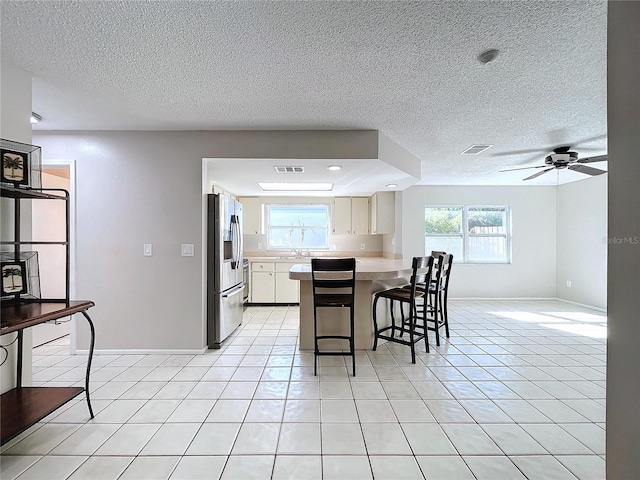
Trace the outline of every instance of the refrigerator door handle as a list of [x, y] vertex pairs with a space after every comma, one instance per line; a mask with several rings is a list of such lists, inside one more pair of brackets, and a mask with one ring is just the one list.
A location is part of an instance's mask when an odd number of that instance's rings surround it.
[[244, 243], [242, 223], [242, 218], [239, 216], [237, 216], [238, 222], [237, 220], [238, 240], [238, 261], [239, 265], [238, 268], [243, 268], [243, 266], [239, 264], [243, 261], [243, 253], [244, 249], [243, 244]]
[[233, 250], [231, 254], [232, 255], [231, 262], [231, 268], [235, 270], [237, 267], [237, 224], [235, 215], [232, 215], [231, 220], [231, 230], [232, 242]]
[[244, 284], [241, 284], [223, 293], [220, 295], [224, 298], [227, 298], [232, 296], [238, 292], [238, 291], [243, 290], [244, 286]]
[[241, 243], [242, 241], [240, 229], [240, 225], [238, 221], [238, 217], [234, 215], [234, 222], [233, 220], [235, 240], [234, 241], [235, 248], [234, 269], [240, 269], [240, 264], [242, 253], [242, 248]]

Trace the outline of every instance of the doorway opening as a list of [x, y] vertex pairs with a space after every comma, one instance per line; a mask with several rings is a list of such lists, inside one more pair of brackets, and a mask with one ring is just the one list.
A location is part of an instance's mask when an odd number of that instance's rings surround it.
[[[75, 165], [73, 161], [44, 161], [42, 168], [42, 187], [64, 189], [70, 192], [70, 227], [71, 231], [70, 240], [70, 294], [73, 298], [75, 282], [75, 241]], [[39, 274], [42, 292], [43, 296], [50, 298], [63, 298], [65, 294], [65, 281], [66, 257], [64, 245], [34, 245], [33, 248], [38, 252], [39, 262]], [[57, 241], [64, 240], [66, 235], [65, 204], [59, 201], [31, 202], [32, 216], [31, 235], [34, 240], [44, 239]], [[74, 353], [75, 348], [73, 326], [70, 318], [66, 318], [54, 323], [46, 323], [32, 327], [33, 341], [33, 349], [45, 345], [63, 345], [66, 353]]]

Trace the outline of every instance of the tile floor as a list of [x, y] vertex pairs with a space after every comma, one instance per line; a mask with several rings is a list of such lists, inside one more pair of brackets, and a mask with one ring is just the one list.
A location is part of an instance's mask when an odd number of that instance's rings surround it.
[[[605, 314], [558, 301], [450, 301], [451, 340], [425, 354], [423, 347], [416, 365], [411, 364], [407, 347], [391, 344], [357, 354], [357, 378], [350, 377], [343, 357], [322, 357], [319, 377], [313, 377], [313, 354], [297, 350], [298, 311], [296, 307], [251, 307], [245, 311], [245, 322], [223, 348], [203, 355], [95, 355], [92, 373], [92, 397], [95, 419], [89, 420], [86, 402], [78, 397], [3, 447], [1, 459], [1, 479], [129, 479], [358, 479], [602, 479], [605, 475]], [[34, 382], [38, 385], [83, 385], [85, 356], [69, 356], [68, 339], [34, 349]]]

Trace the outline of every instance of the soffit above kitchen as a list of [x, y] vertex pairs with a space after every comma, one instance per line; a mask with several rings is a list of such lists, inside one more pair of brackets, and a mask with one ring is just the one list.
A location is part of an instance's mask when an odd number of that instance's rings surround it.
[[[325, 1], [162, 2], [100, 1], [86, 2], [2, 1], [1, 56], [33, 74], [33, 110], [44, 118], [34, 130], [377, 130], [422, 161], [418, 185], [521, 185], [528, 171], [497, 173], [503, 168], [541, 165], [553, 147], [572, 145], [581, 156], [606, 154], [606, 1], [469, 2]], [[588, 177], [563, 169], [532, 180], [526, 185], [558, 184]], [[464, 156], [460, 153], [473, 144], [494, 145], [476, 156]], [[489, 49], [500, 50], [493, 62], [482, 63], [477, 56]]]
[[[265, 158], [204, 158], [204, 165], [208, 184], [222, 187], [226, 190], [240, 196], [315, 196], [319, 197], [336, 196], [368, 196], [378, 191], [401, 191], [421, 180], [421, 160], [380, 132], [372, 131], [296, 131], [263, 132], [262, 137], [269, 135], [269, 141], [262, 143], [265, 153], [272, 152], [273, 156]], [[264, 190], [264, 183], [286, 183], [280, 190]], [[314, 190], [314, 184], [325, 183], [331, 187], [323, 190]], [[246, 143], [251, 136], [251, 132], [242, 132]], [[297, 190], [286, 189], [293, 183], [299, 184]], [[288, 156], [275, 156], [278, 152], [288, 152]], [[260, 150], [260, 146], [253, 146], [252, 151]]]

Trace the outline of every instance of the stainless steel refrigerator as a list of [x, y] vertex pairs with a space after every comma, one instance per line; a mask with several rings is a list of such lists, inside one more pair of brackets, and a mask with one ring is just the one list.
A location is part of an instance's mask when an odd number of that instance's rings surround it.
[[220, 348], [221, 343], [241, 324], [243, 313], [243, 290], [244, 286], [243, 269], [242, 204], [227, 196], [216, 194], [208, 194], [207, 258], [207, 341], [209, 348]]

